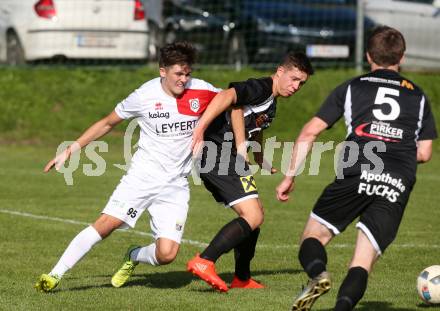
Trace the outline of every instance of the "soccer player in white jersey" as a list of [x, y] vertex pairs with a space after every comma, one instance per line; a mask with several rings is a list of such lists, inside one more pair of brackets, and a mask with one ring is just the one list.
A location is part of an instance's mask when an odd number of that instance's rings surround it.
[[48, 292], [56, 288], [64, 274], [89, 252], [93, 246], [108, 236], [116, 229], [121, 228], [134, 227], [141, 214], [147, 209], [150, 215], [150, 225], [156, 241], [148, 246], [133, 249], [128, 252], [129, 262], [112, 280], [113, 286], [118, 287], [124, 283], [139, 262], [146, 263], [154, 266], [172, 263], [178, 252], [188, 211], [189, 191], [187, 177], [191, 168], [191, 149], [192, 133], [198, 119], [209, 103], [219, 90], [203, 80], [191, 78], [191, 68], [195, 58], [195, 50], [189, 43], [181, 42], [164, 46], [160, 52], [159, 68], [160, 76], [145, 83], [117, 105], [114, 111], [88, 128], [78, 139], [61, 154], [52, 159], [43, 170], [48, 173], [53, 167], [59, 169], [72, 153], [106, 134], [114, 127], [125, 119], [138, 118], [140, 129], [139, 147], [133, 156], [130, 168], [120, 181], [101, 214], [95, 222], [82, 231], [74, 238], [50, 273], [41, 275], [35, 287], [39, 291]]

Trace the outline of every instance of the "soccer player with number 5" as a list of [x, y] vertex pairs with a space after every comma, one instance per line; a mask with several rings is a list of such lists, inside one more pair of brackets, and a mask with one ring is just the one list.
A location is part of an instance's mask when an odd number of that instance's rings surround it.
[[[358, 217], [358, 234], [355, 248], [348, 272], [339, 289], [334, 311], [352, 310], [363, 295], [367, 287], [368, 276], [378, 258], [395, 239], [407, 203], [416, 179], [417, 162], [422, 163], [430, 161], [432, 150], [432, 140], [437, 137], [434, 119], [427, 98], [421, 89], [413, 83], [399, 74], [399, 66], [405, 53], [405, 40], [401, 33], [393, 28], [383, 26], [376, 29], [369, 38], [367, 48], [367, 57], [372, 72], [353, 78], [339, 86], [331, 93], [318, 112], [303, 128], [297, 139], [292, 152], [290, 171], [276, 189], [278, 200], [287, 201], [294, 185], [294, 176], [319, 134], [327, 128], [331, 128], [338, 119], [344, 116], [347, 128], [346, 147], [341, 154], [344, 163], [348, 162], [352, 147], [358, 156], [352, 166], [344, 167], [333, 183], [326, 187], [315, 205], [304, 230], [298, 256], [301, 264], [310, 279], [308, 284], [295, 300], [291, 310], [298, 311], [310, 311], [314, 301], [331, 288], [330, 276], [326, 270], [327, 256], [324, 247]], [[380, 165], [372, 165], [372, 158], [376, 160]]]

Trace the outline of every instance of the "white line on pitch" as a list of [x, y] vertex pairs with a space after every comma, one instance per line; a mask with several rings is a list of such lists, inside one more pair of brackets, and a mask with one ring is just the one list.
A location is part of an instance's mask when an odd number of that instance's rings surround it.
[[[62, 218], [31, 214], [30, 213], [8, 210], [0, 209], [1, 213], [25, 217], [36, 219], [48, 220], [78, 225], [90, 225], [90, 223], [74, 220]], [[118, 229], [117, 231], [128, 233], [132, 233], [143, 236], [153, 237], [152, 233], [145, 232], [131, 229], [132, 230], [123, 230], [125, 229], [120, 230]], [[194, 245], [202, 247], [205, 247], [209, 244], [201, 242], [186, 239], [182, 239], [183, 243]]]
[[[34, 219], [40, 219], [72, 224], [79, 225], [90, 225], [90, 223], [74, 220], [62, 218], [39, 215], [23, 212], [10, 210], [0, 209], [0, 213], [8, 214], [17, 216], [26, 217]], [[440, 249], [440, 245], [436, 244], [416, 244], [410, 243], [408, 244], [398, 244], [391, 246], [398, 248], [423, 248]], [[260, 248], [285, 249], [298, 248], [298, 245], [292, 243], [292, 245], [272, 245], [258, 244], [257, 247]], [[143, 236], [153, 237], [153, 234], [146, 232], [131, 229], [129, 230], [118, 230], [116, 231], [127, 233], [133, 233], [138, 235]], [[208, 244], [203, 242], [186, 239], [182, 239], [183, 243], [197, 246], [205, 248]], [[328, 245], [331, 247], [340, 248], [349, 248], [353, 247], [353, 244], [335, 244], [337, 243]]]

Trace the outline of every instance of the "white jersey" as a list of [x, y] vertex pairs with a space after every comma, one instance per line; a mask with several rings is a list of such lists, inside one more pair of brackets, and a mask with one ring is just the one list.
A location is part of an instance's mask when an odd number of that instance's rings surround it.
[[177, 98], [170, 96], [163, 90], [160, 78], [155, 78], [145, 83], [116, 106], [115, 111], [119, 117], [125, 119], [137, 117], [140, 128], [140, 138], [138, 144], [137, 156], [132, 158], [131, 169], [160, 180], [170, 180], [178, 176], [187, 176], [191, 169], [191, 148], [192, 134], [198, 120], [212, 99], [220, 90], [205, 81], [193, 78], [186, 84], [184, 92]]

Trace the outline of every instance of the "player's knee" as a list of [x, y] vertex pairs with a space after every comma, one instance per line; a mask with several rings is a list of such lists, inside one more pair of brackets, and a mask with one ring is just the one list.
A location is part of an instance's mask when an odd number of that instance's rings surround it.
[[254, 213], [250, 214], [246, 214], [242, 216], [248, 223], [252, 230], [254, 230], [262, 225], [264, 221], [264, 214], [262, 213]]
[[156, 254], [157, 259], [160, 264], [163, 265], [169, 264], [173, 262], [177, 255], [177, 252], [171, 251], [162, 251], [161, 253], [160, 249]]
[[327, 231], [316, 231], [312, 232], [305, 232], [300, 240], [303, 241], [309, 238], [313, 238], [319, 241], [322, 245], [326, 246], [331, 240], [333, 237], [332, 233]]
[[303, 241], [308, 238], [313, 238], [319, 240], [324, 246], [328, 244], [333, 237], [334, 235], [332, 231], [331, 231], [325, 226], [313, 219], [309, 219], [308, 223], [307, 223], [300, 241]]
[[255, 228], [252, 229], [255, 229], [259, 227], [263, 224], [264, 220], [264, 212], [262, 211], [256, 215], [255, 224]]
[[123, 223], [123, 221], [115, 217], [106, 214], [102, 214], [95, 222], [93, 225], [92, 225], [101, 237], [103, 239], [110, 235], [113, 231], [120, 227]]
[[161, 265], [165, 265], [170, 263], [173, 262], [176, 257], [178, 252], [178, 248], [176, 248], [171, 245], [158, 245], [160, 246], [156, 248], [156, 257], [158, 261]]
[[240, 217], [244, 218], [248, 223], [252, 230], [254, 230], [262, 225], [264, 221], [264, 211], [262, 207], [260, 206], [253, 206], [245, 209], [241, 209], [239, 212]]

